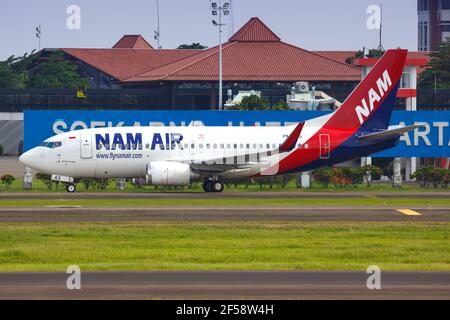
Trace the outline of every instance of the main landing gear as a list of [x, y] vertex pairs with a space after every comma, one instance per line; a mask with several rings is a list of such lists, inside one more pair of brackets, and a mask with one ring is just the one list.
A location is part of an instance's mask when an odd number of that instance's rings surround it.
[[222, 181], [218, 180], [214, 180], [210, 178], [208, 179], [206, 179], [203, 184], [203, 190], [206, 192], [214, 192], [219, 193], [224, 191], [224, 185]]
[[70, 183], [66, 185], [66, 188], [67, 192], [72, 193], [76, 192], [76, 186], [74, 184]]

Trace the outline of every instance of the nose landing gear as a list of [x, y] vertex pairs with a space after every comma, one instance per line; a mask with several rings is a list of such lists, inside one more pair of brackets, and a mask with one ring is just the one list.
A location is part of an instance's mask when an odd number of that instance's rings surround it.
[[66, 185], [66, 188], [67, 192], [72, 193], [76, 192], [76, 186], [73, 184], [70, 183]]
[[214, 180], [210, 178], [205, 180], [203, 184], [203, 190], [206, 192], [214, 192], [219, 193], [224, 191], [224, 185], [222, 181], [218, 180]]
[[66, 188], [67, 192], [72, 193], [73, 193], [76, 191], [76, 187], [74, 183], [74, 178], [72, 177], [57, 175], [53, 174], [51, 177], [51, 180], [59, 182], [64, 183], [66, 184]]

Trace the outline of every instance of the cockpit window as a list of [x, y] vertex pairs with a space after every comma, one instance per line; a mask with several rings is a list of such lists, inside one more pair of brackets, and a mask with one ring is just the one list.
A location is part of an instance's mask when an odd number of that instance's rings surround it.
[[39, 145], [42, 147], [43, 147], [52, 148], [50, 149], [61, 147], [62, 143], [58, 141], [59, 142], [44, 142]]

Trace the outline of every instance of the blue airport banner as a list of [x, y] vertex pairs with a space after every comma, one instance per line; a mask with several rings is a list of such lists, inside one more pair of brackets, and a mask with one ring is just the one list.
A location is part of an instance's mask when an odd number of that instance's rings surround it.
[[[24, 151], [28, 150], [38, 145], [47, 138], [62, 132], [87, 128], [122, 126], [187, 126], [193, 121], [200, 121], [207, 126], [251, 126], [255, 125], [268, 126], [287, 125], [317, 117], [326, 113], [317, 111], [180, 111], [110, 110], [31, 110], [24, 113]], [[392, 125], [402, 125], [423, 124], [425, 127], [402, 135], [400, 143], [396, 147], [374, 155], [378, 157], [450, 157], [450, 111], [394, 111], [391, 122]]]

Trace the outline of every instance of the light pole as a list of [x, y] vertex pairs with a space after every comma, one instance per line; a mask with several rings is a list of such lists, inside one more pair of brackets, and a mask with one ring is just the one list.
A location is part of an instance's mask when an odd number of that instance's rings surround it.
[[217, 1], [211, 1], [211, 10], [213, 17], [218, 16], [219, 21], [212, 20], [213, 25], [219, 27], [219, 100], [218, 109], [222, 111], [223, 103], [223, 69], [222, 62], [223, 64], [222, 45], [222, 27], [226, 25], [226, 24], [222, 22], [222, 16], [227, 16], [231, 13], [229, 10], [230, 6], [229, 2], [224, 2], [223, 5], [221, 0]]

